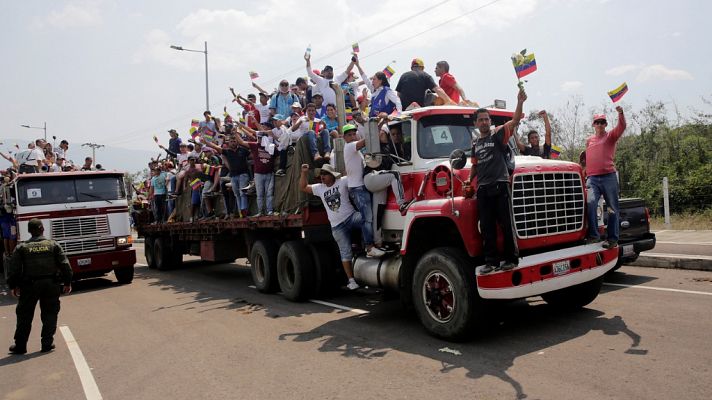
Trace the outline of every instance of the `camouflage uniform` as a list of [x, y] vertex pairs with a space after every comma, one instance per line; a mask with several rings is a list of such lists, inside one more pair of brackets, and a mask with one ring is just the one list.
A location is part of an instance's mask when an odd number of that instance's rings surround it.
[[59, 298], [61, 291], [60, 284], [67, 286], [71, 284], [72, 272], [70, 264], [61, 247], [56, 241], [39, 236], [33, 236], [29, 241], [19, 244], [10, 258], [9, 273], [7, 283], [10, 289], [20, 288], [20, 295], [16, 310], [17, 322], [14, 338], [16, 346], [21, 349], [25, 348], [29, 337], [35, 308], [38, 302], [40, 303], [42, 325], [41, 340], [43, 350], [52, 346], [57, 324], [57, 319], [60, 308]]

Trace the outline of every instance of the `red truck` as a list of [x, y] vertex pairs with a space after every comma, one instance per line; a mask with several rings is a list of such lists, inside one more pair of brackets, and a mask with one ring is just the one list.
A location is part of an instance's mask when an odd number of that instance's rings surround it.
[[[407, 111], [388, 125], [400, 128], [403, 135], [404, 157], [392, 167], [401, 173], [406, 200], [413, 201], [403, 216], [390, 192], [382, 222], [384, 244], [396, 250], [379, 259], [355, 253], [354, 274], [359, 283], [397, 292], [403, 303], [414, 307], [422, 324], [430, 334], [449, 340], [465, 339], [482, 321], [482, 313], [488, 302], [539, 296], [552, 305], [565, 308], [582, 307], [594, 300], [600, 291], [603, 275], [617, 263], [618, 249], [605, 249], [599, 244], [584, 244], [586, 229], [586, 193], [580, 165], [571, 162], [516, 156], [516, 168], [511, 179], [513, 222], [522, 259], [514, 270], [482, 274], [482, 242], [478, 225], [477, 199], [463, 197], [463, 182], [469, 175], [468, 157], [474, 133], [473, 108], [456, 106], [436, 106]], [[264, 292], [281, 291], [286, 298], [296, 301], [326, 294], [345, 283], [337, 250], [321, 202], [303, 197], [299, 213], [286, 216], [144, 225], [138, 227], [139, 234], [145, 237], [146, 258], [150, 267], [171, 268], [180, 264], [183, 254], [199, 255], [203, 260], [231, 262], [239, 257], [249, 257], [255, 287]], [[296, 185], [300, 160], [292, 160], [288, 176], [278, 177], [277, 185]], [[493, 124], [499, 125], [511, 119], [512, 111], [489, 109]], [[378, 128], [372, 120], [367, 129], [367, 153], [377, 144]]]

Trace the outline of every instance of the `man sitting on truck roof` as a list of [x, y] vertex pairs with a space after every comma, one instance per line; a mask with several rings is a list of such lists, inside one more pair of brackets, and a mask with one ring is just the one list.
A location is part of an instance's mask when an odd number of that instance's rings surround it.
[[362, 215], [354, 209], [349, 200], [348, 185], [347, 180], [329, 164], [325, 164], [320, 171], [320, 177], [322, 183], [307, 185], [308, 164], [302, 164], [299, 185], [301, 191], [318, 196], [321, 200], [326, 210], [331, 227], [333, 236], [339, 248], [342, 264], [349, 281], [347, 287], [350, 291], [360, 288], [353, 277], [352, 254], [352, 243], [351, 234], [352, 230], [360, 228], [363, 223]]

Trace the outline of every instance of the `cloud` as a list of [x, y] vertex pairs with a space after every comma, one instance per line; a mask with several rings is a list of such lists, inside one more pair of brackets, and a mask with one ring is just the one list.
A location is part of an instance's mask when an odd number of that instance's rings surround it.
[[51, 11], [48, 15], [41, 17], [36, 17], [32, 23], [32, 27], [41, 29], [47, 26], [54, 28], [66, 29], [71, 28], [81, 28], [97, 26], [103, 22], [101, 14], [100, 6], [99, 2], [93, 1], [85, 1], [66, 4], [62, 9]]
[[561, 84], [561, 90], [565, 92], [575, 91], [583, 86], [583, 83], [579, 81], [566, 81]]
[[639, 69], [644, 65], [627, 64], [626, 65], [622, 65], [611, 68], [605, 71], [606, 75], [615, 76], [619, 76]]
[[[537, 0], [523, 0], [514, 4], [507, 2], [496, 3], [467, 14], [483, 4], [477, 1], [459, 2], [450, 1], [434, 3], [430, 0], [410, 0], [406, 11], [399, 0], [381, 0], [376, 7], [357, 7], [346, 0], [323, 1], [311, 3], [307, 6], [312, 12], [306, 11], [296, 18], [284, 10], [305, 8], [304, 2], [296, 0], [266, 0], [258, 6], [241, 9], [198, 9], [185, 16], [174, 28], [178, 35], [168, 38], [159, 38], [156, 29], [150, 33], [134, 58], [135, 62], [153, 61], [176, 66], [184, 63], [175, 61], [176, 56], [186, 59], [185, 54], [170, 53], [156, 44], [159, 39], [166, 39], [164, 44], [174, 44], [193, 49], [202, 49], [204, 40], [208, 42], [210, 68], [220, 70], [253, 69], [259, 72], [268, 69], [284, 71], [304, 63], [300, 56], [311, 42], [314, 68], [320, 68], [325, 62], [337, 66], [347, 62], [351, 42], [359, 41], [362, 61], [372, 53], [375, 61], [367, 63], [366, 67], [388, 63], [386, 48], [405, 49], [421, 49], [437, 46], [448, 40], [459, 39], [482, 29], [503, 30], [535, 11]], [[202, 69], [202, 61], [196, 57], [187, 68]], [[441, 23], [446, 23], [410, 40], [406, 39]], [[318, 9], [319, 19], [309, 18]], [[310, 29], [300, 28], [305, 21]], [[393, 9], [401, 9], [401, 13], [393, 14]], [[334, 23], [338, 23], [339, 29], [331, 29]], [[415, 15], [429, 8], [433, 10]], [[273, 60], [279, 60], [276, 68]], [[303, 73], [303, 66], [298, 72]]]
[[645, 66], [638, 74], [636, 78], [637, 82], [643, 82], [661, 80], [673, 81], [680, 80], [694, 80], [693, 76], [687, 71], [680, 69], [672, 69], [660, 64]]

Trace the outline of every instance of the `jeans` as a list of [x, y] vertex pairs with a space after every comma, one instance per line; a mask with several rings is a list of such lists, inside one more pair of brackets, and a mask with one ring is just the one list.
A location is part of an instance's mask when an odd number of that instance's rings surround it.
[[153, 209], [155, 221], [161, 223], [165, 221], [166, 199], [166, 194], [155, 194], [153, 201]]
[[[175, 199], [169, 199], [167, 202], [167, 211], [165, 215], [170, 216], [175, 208]], [[175, 175], [170, 178], [170, 181], [168, 189], [169, 193], [173, 194], [175, 192], [176, 184], [176, 177]]]
[[239, 210], [248, 210], [249, 206], [248, 197], [241, 189], [249, 184], [249, 173], [244, 173], [237, 176], [230, 176], [231, 181], [232, 189], [236, 199], [236, 202], [239, 206]]
[[363, 220], [360, 213], [354, 212], [350, 217], [335, 227], [332, 227], [332, 234], [339, 248], [340, 256], [342, 261], [352, 261], [352, 245], [351, 234], [352, 230], [366, 225]]
[[361, 227], [364, 245], [368, 247], [374, 244], [373, 221], [373, 216], [371, 196], [370, 192], [363, 185], [358, 187], [349, 188], [349, 196], [351, 200], [355, 205], [364, 222]]
[[518, 249], [514, 237], [514, 233], [512, 222], [510, 202], [509, 185], [507, 182], [497, 182], [491, 184], [479, 187], [477, 191], [477, 202], [481, 233], [483, 240], [483, 253], [485, 258], [485, 262], [489, 265], [499, 265], [500, 258], [497, 253], [497, 223], [499, 223], [502, 230], [504, 246], [504, 260], [518, 265]]
[[[322, 129], [318, 134], [320, 140], [321, 140], [324, 154], [330, 154], [332, 149], [331, 148], [329, 133], [326, 129]], [[317, 135], [314, 131], [310, 131], [305, 134], [309, 139], [309, 145], [310, 153], [313, 157], [320, 152], [318, 150], [317, 139]]]
[[273, 212], [274, 184], [274, 174], [272, 173], [263, 174], [259, 173], [254, 173], [255, 179], [258, 213], [262, 211], [264, 199], [266, 198], [266, 203], [264, 209], [267, 215]]
[[598, 200], [602, 195], [606, 203], [606, 208], [612, 210], [608, 215], [607, 226], [607, 239], [613, 241], [618, 241], [619, 237], [619, 213], [618, 182], [616, 172], [603, 175], [589, 176], [586, 181], [587, 191], [587, 202], [588, 238], [599, 238], [597, 215]]

